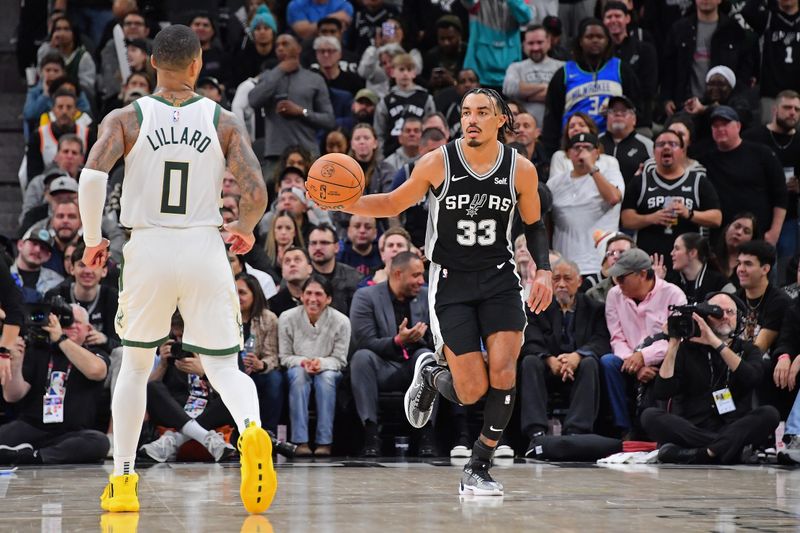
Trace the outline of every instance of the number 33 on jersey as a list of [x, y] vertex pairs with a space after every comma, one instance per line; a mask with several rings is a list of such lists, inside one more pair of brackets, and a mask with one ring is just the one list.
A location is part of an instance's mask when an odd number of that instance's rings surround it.
[[138, 138], [125, 159], [125, 174], [122, 191], [120, 223], [127, 228], [158, 227], [183, 228], [201, 226], [221, 226], [222, 219], [219, 211], [222, 179], [225, 168], [225, 159], [217, 134], [220, 106], [214, 102], [199, 96], [186, 101], [179, 107], [175, 107], [161, 97], [145, 96], [134, 102], [140, 127]]

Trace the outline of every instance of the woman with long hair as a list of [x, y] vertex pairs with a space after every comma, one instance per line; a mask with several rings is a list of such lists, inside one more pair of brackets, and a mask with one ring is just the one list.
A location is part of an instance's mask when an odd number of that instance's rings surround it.
[[739, 281], [736, 272], [736, 268], [738, 264], [738, 250], [741, 245], [752, 240], [760, 238], [760, 229], [755, 215], [748, 212], [736, 214], [732, 219], [730, 223], [723, 228], [720, 240], [717, 247], [716, 257], [718, 258], [720, 270], [729, 280], [735, 287], [739, 288]]
[[[566, 153], [566, 147], [570, 138], [581, 133], [590, 133], [599, 137], [599, 130], [593, 119], [587, 114], [579, 111], [574, 113], [568, 120], [562, 136], [561, 149], [554, 153], [550, 163], [550, 170], [549, 177], [555, 176], [573, 171], [573, 165]], [[597, 147], [601, 152], [596, 163], [600, 170], [604, 175], [608, 175], [608, 171], [614, 169], [618, 172], [620, 172], [618, 161], [613, 157], [602, 153], [602, 144]]]
[[285, 383], [278, 356], [278, 317], [269, 309], [267, 301], [256, 278], [249, 274], [242, 272], [235, 277], [244, 334], [245, 344], [244, 362], [245, 370], [255, 382], [258, 393], [262, 423], [264, 427], [275, 433], [281, 414], [284, 395]]
[[289, 211], [279, 211], [273, 218], [266, 241], [265, 250], [273, 266], [275, 272], [280, 276], [283, 255], [284, 251], [293, 246], [305, 248], [304, 239], [295, 219]]
[[708, 239], [695, 232], [689, 232], [678, 236], [675, 240], [671, 254], [672, 264], [672, 270], [666, 275], [666, 280], [680, 287], [686, 295], [689, 303], [693, 303], [703, 301], [707, 294], [721, 291], [731, 293], [735, 292], [735, 287], [719, 270]]

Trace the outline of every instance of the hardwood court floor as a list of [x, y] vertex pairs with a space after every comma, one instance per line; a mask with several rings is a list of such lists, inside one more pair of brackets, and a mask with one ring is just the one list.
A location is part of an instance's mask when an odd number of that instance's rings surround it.
[[520, 461], [493, 469], [494, 476], [506, 485], [505, 497], [460, 499], [456, 491], [461, 468], [442, 461], [407, 463], [333, 460], [322, 463], [313, 461], [284, 463], [278, 465], [279, 488], [275, 501], [266, 515], [249, 519], [238, 498], [239, 471], [236, 465], [182, 464], [159, 465], [140, 469], [140, 514], [101, 514], [98, 499], [111, 465], [98, 466], [20, 468], [13, 474], [0, 474], [0, 532], [52, 533], [80, 531], [137, 532], [315, 532], [492, 532], [543, 531], [574, 532], [663, 531], [676, 532], [800, 531], [800, 469], [758, 466], [724, 468], [676, 467], [641, 465], [609, 468], [590, 465], [546, 464]]

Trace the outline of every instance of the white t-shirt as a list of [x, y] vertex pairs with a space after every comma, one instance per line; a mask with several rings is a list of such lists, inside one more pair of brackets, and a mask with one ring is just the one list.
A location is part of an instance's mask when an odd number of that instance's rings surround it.
[[[613, 206], [604, 201], [593, 179], [589, 174], [575, 178], [571, 177], [571, 170], [551, 177], [546, 184], [553, 194], [553, 204], [552, 213], [554, 225], [553, 248], [561, 252], [564, 257], [577, 263], [582, 275], [600, 273], [603, 251], [595, 248], [593, 235], [596, 230], [615, 231], [619, 229], [621, 202]], [[602, 175], [624, 195], [624, 180], [615, 159], [611, 158], [615, 165], [602, 165], [598, 159], [598, 166]]]
[[[567, 172], [571, 172], [574, 168], [572, 163], [563, 150], [557, 150], [551, 159], [550, 172], [549, 177], [551, 178]], [[621, 173], [617, 159], [606, 154], [600, 154], [596, 164], [599, 168], [601, 172], [605, 176], [607, 171]]]

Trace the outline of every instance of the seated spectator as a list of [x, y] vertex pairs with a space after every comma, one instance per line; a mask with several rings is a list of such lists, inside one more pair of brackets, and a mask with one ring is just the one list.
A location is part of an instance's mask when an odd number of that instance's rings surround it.
[[779, 414], [773, 406], [753, 407], [753, 392], [762, 379], [763, 371], [760, 350], [750, 342], [735, 338], [739, 313], [735, 300], [727, 294], [715, 294], [708, 301], [723, 308], [723, 318], [693, 316], [701, 334], [690, 339], [671, 337], [654, 386], [654, 394], [659, 400], [672, 401], [671, 414], [661, 408], [651, 407], [642, 412], [641, 422], [646, 433], [661, 445], [658, 455], [659, 462], [689, 464], [733, 464], [742, 462], [742, 452], [746, 445], [759, 446], [773, 433], [779, 424]]
[[647, 164], [639, 178], [634, 178], [628, 185], [622, 205], [621, 223], [625, 228], [636, 231], [637, 246], [650, 254], [657, 254], [663, 258], [667, 269], [673, 268], [670, 253], [676, 236], [689, 232], [699, 232], [701, 227], [716, 228], [721, 224], [722, 218], [719, 199], [713, 185], [701, 170], [686, 170], [680, 163], [685, 157], [683, 139], [676, 133], [667, 129], [655, 137], [655, 165]]
[[226, 109], [228, 106], [224, 96], [224, 87], [217, 78], [209, 76], [205, 76], [197, 80], [196, 87], [197, 93], [219, 104]]
[[[77, 202], [78, 182], [67, 171], [57, 166], [53, 166], [46, 173], [36, 177], [29, 185], [25, 192], [19, 230], [21, 232], [25, 231], [36, 223], [51, 216], [56, 205], [67, 202]], [[65, 166], [78, 169], [84, 157], [79, 154], [80, 162], [76, 165], [68, 160], [74, 160], [79, 143], [65, 142], [57, 155]]]
[[580, 269], [579, 275], [592, 278], [589, 286], [598, 280], [601, 260], [591, 235], [596, 230], [616, 232], [618, 228], [620, 205], [625, 189], [625, 185], [621, 174], [617, 171], [603, 171], [597, 164], [599, 154], [597, 137], [589, 133], [580, 133], [569, 139], [567, 152], [573, 167], [572, 171], [552, 176], [547, 185], [553, 196], [553, 205], [552, 210], [554, 230], [553, 237], [553, 247], [576, 263]]
[[[305, 174], [307, 170], [300, 167], [287, 166], [276, 176], [274, 194], [270, 187], [268, 194], [275, 197], [270, 206], [269, 210], [260, 221], [258, 227], [258, 240], [263, 241], [269, 230], [273, 218], [279, 210], [286, 210], [279, 207], [285, 205], [294, 206], [295, 202], [291, 197], [281, 202], [281, 192], [287, 189], [294, 192], [305, 190]], [[298, 198], [305, 207], [305, 216], [312, 225], [316, 225], [330, 223], [331, 219], [329, 213], [314, 204], [309, 205], [305, 198]], [[297, 217], [296, 221], [302, 230], [309, 231], [303, 224], [304, 217]], [[302, 163], [293, 159], [300, 153], [289, 154], [293, 163]], [[296, 205], [296, 210], [289, 212], [303, 211], [304, 207]], [[308, 167], [312, 166], [309, 161]]]
[[630, 183], [634, 176], [648, 159], [653, 156], [653, 141], [643, 135], [636, 132], [637, 120], [636, 109], [633, 103], [626, 96], [614, 96], [609, 99], [607, 114], [607, 131], [600, 138], [605, 153], [617, 159], [626, 185]]
[[49, 40], [41, 45], [37, 52], [37, 64], [41, 65], [43, 58], [51, 52], [57, 52], [64, 58], [67, 77], [78, 80], [82, 91], [86, 93], [91, 101], [94, 94], [97, 71], [95, 63], [91, 55], [81, 43], [80, 34], [69, 18], [62, 14], [51, 18], [49, 22], [51, 30]]
[[520, 356], [521, 362], [520, 380], [521, 430], [531, 441], [525, 456], [534, 452], [536, 438], [546, 433], [548, 424], [547, 413], [548, 395], [557, 390], [568, 393], [569, 407], [562, 429], [563, 435], [592, 433], [600, 405], [599, 358], [610, 352], [609, 335], [605, 321], [603, 305], [578, 292], [582, 283], [578, 265], [565, 258], [553, 264], [553, 277], [554, 299], [545, 311], [537, 315], [528, 310], [528, 325], [525, 331], [525, 339]]
[[46, 261], [45, 266], [57, 272], [62, 276], [66, 275], [63, 265], [66, 248], [69, 244], [76, 244], [80, 238], [82, 227], [79, 209], [76, 201], [72, 200], [62, 203], [54, 204], [52, 217], [42, 220], [30, 227], [31, 231], [36, 232], [42, 229], [49, 231], [54, 238], [50, 260]]
[[732, 294], [737, 290], [718, 269], [717, 262], [711, 250], [708, 238], [694, 232], [689, 232], [678, 236], [675, 240], [671, 254], [672, 268], [667, 274], [665, 279], [682, 289], [689, 303], [695, 303], [704, 301], [709, 293], [723, 292]]
[[317, 419], [314, 456], [330, 456], [333, 439], [333, 427], [336, 399], [336, 388], [342, 376], [342, 371], [347, 365], [347, 355], [351, 332], [349, 318], [331, 307], [333, 291], [330, 281], [314, 273], [304, 284], [302, 296], [302, 306], [287, 311], [279, 317], [279, 356], [282, 365], [286, 367], [289, 390], [289, 411], [291, 423], [291, 441], [297, 445], [296, 456], [308, 456], [312, 454], [308, 433], [308, 401], [313, 386], [315, 393]]
[[444, 15], [436, 21], [436, 34], [437, 46], [430, 49], [424, 54], [421, 77], [428, 82], [428, 87], [434, 95], [441, 89], [455, 85], [456, 76], [462, 70], [464, 58], [466, 53], [466, 45], [463, 40], [463, 27], [459, 18], [454, 15]]
[[730, 222], [733, 215], [746, 210], [754, 213], [760, 227], [765, 229], [764, 239], [774, 246], [778, 240], [786, 214], [787, 193], [785, 176], [781, 163], [768, 147], [741, 138], [741, 123], [736, 111], [727, 106], [717, 106], [710, 115], [714, 147], [699, 158], [718, 194], [724, 223]]
[[[317, 29], [314, 37], [324, 36], [329, 37], [334, 37], [342, 46], [342, 58], [340, 62], [340, 68], [344, 71], [357, 73], [358, 64], [363, 52], [350, 50], [350, 46], [344, 48], [344, 35], [346, 28], [342, 21], [333, 17], [323, 17], [317, 24]], [[315, 69], [319, 66], [316, 62], [316, 56], [313, 46], [314, 39], [306, 39], [303, 43], [303, 49], [301, 53], [301, 64], [307, 68], [311, 69]]]
[[792, 300], [797, 300], [800, 295], [800, 255], [797, 255], [790, 260], [787, 275], [787, 284], [782, 288]]
[[[351, 359], [351, 380], [356, 408], [365, 431], [365, 438], [362, 456], [375, 457], [380, 454], [381, 442], [379, 437], [378, 396], [380, 391], [404, 391], [412, 381], [416, 361], [423, 354], [432, 351], [433, 341], [427, 326], [430, 322], [426, 290], [424, 286], [424, 266], [420, 258], [411, 252], [402, 252], [393, 258], [389, 281], [362, 289], [355, 294], [350, 316], [356, 350]], [[421, 456], [435, 456], [431, 424], [422, 429], [418, 449]]]
[[752, 240], [761, 238], [758, 222], [753, 214], [745, 212], [734, 216], [729, 224], [723, 227], [720, 241], [716, 250], [716, 254], [721, 271], [735, 287], [739, 288], [739, 280], [736, 272], [738, 264], [738, 251], [740, 246]]
[[217, 430], [225, 425], [234, 426], [233, 418], [218, 393], [209, 383], [198, 354], [187, 351], [182, 342], [184, 324], [181, 316], [177, 311], [172, 318], [170, 338], [158, 348], [158, 363], [151, 372], [147, 386], [147, 411], [150, 421], [155, 425], [170, 428], [154, 441], [139, 447], [138, 458], [162, 463], [176, 460], [179, 449], [190, 440], [195, 440], [207, 450], [216, 463], [235, 457], [236, 451]]
[[668, 345], [663, 340], [645, 344], [646, 338], [661, 332], [667, 321], [669, 305], [684, 305], [687, 298], [679, 288], [655, 276], [652, 261], [645, 251], [634, 248], [622, 254], [613, 267], [609, 269], [609, 275], [615, 279], [616, 286], [609, 291], [606, 301], [605, 312], [613, 353], [602, 356], [601, 363], [605, 384], [613, 414], [613, 424], [625, 435], [632, 429], [632, 422], [629, 411], [629, 401], [626, 391], [626, 374], [634, 376], [637, 382], [644, 384], [654, 380]]
[[339, 19], [345, 27], [350, 25], [354, 13], [352, 4], [346, 0], [291, 0], [286, 9], [286, 22], [300, 39], [306, 39], [312, 37], [317, 30], [317, 23], [322, 19], [328, 17]]
[[374, 121], [374, 115], [376, 107], [380, 100], [377, 94], [373, 91], [369, 89], [361, 89], [356, 93], [351, 106], [351, 112], [350, 116], [337, 119], [337, 124], [341, 127], [352, 132], [357, 124], [365, 123], [371, 125]]
[[216, 23], [210, 14], [206, 12], [198, 12], [191, 19], [188, 25], [196, 35], [200, 43], [202, 51], [202, 67], [199, 77], [215, 77], [225, 89], [231, 87], [233, 75], [231, 57], [221, 44], [217, 35], [217, 28]]
[[330, 282], [332, 289], [332, 301], [331, 306], [342, 313], [348, 314], [353, 295], [363, 277], [356, 269], [339, 262], [336, 259], [340, 246], [334, 229], [329, 226], [318, 226], [311, 231], [308, 242], [308, 248], [314, 271]]
[[290, 211], [278, 211], [272, 219], [269, 231], [266, 238], [265, 250], [271, 262], [276, 273], [280, 273], [284, 252], [292, 247], [305, 247], [304, 240], [300, 229]]
[[122, 108], [130, 104], [139, 98], [152, 94], [155, 89], [155, 80], [145, 72], [133, 72], [126, 80], [120, 92], [111, 99], [106, 101], [105, 106], [102, 111], [102, 116], [106, 115], [115, 109]]
[[608, 293], [615, 285], [614, 278], [609, 275], [609, 271], [616, 263], [619, 257], [628, 250], [637, 246], [632, 238], [624, 233], [616, 232], [606, 239], [604, 246], [605, 251], [601, 264], [601, 272], [603, 279], [589, 289], [586, 293], [588, 297], [598, 302], [605, 304]]
[[414, 115], [400, 119], [403, 126], [399, 129], [398, 146], [396, 150], [385, 158], [383, 162], [384, 169], [384, 173], [381, 178], [381, 189], [375, 192], [389, 192], [385, 187], [391, 184], [391, 179], [397, 171], [405, 165], [417, 160], [420, 156], [419, 152], [422, 129], [422, 120]]
[[80, 241], [70, 254], [70, 262], [71, 270], [67, 271], [71, 277], [45, 294], [45, 301], [49, 301], [56, 295], [61, 296], [65, 301], [79, 305], [87, 311], [90, 329], [86, 340], [87, 344], [103, 347], [104, 351], [109, 354], [115, 349], [121, 346], [120, 340], [115, 328], [115, 321], [118, 303], [118, 291], [112, 287], [101, 283], [108, 273], [107, 265], [97, 269], [89, 269], [82, 260], [85, 247]]
[[38, 128], [31, 137], [26, 149], [26, 169], [28, 180], [44, 172], [44, 169], [52, 163], [58, 151], [58, 141], [61, 136], [69, 133], [77, 135], [84, 147], [90, 148], [95, 139], [95, 133], [93, 128], [75, 122], [74, 116], [77, 108], [77, 98], [74, 93], [63, 88], [53, 94], [53, 106], [52, 110], [55, 116], [55, 120]]
[[445, 116], [447, 124], [450, 130], [449, 137], [455, 138], [461, 135], [461, 111], [460, 109], [461, 101], [465, 93], [480, 86], [479, 78], [474, 70], [470, 69], [463, 69], [458, 72], [455, 86], [443, 89], [436, 94], [434, 100], [437, 110]]
[[244, 256], [234, 254], [228, 246], [227, 253], [232, 272], [234, 276], [244, 273], [253, 277], [257, 280], [262, 291], [266, 299], [270, 299], [276, 295], [278, 291], [275, 282], [270, 274], [264, 271], [255, 268], [245, 262]]
[[[349, 155], [357, 161], [364, 172], [365, 178], [365, 194], [387, 192], [384, 180], [391, 180], [390, 171], [393, 167], [384, 161], [379, 149], [378, 139], [372, 126], [365, 123], [359, 123], [353, 129], [350, 140], [351, 150]], [[342, 216], [334, 213], [333, 217], [338, 228], [342, 227]], [[413, 130], [412, 126], [420, 124], [412, 119], [408, 127]], [[410, 143], [413, 144], [415, 134], [412, 130]]]
[[274, 68], [278, 62], [275, 52], [275, 40], [278, 31], [278, 27], [274, 17], [266, 5], [261, 3], [257, 9], [249, 24], [248, 31], [244, 32], [243, 38], [235, 43], [233, 54], [233, 67], [232, 82], [233, 86], [238, 86], [248, 78], [254, 78], [264, 71]]
[[72, 304], [73, 323], [63, 326], [56, 315], [50, 314], [47, 326], [42, 327], [43, 341], [27, 344], [20, 338], [11, 349], [11, 377], [3, 383], [3, 399], [15, 405], [19, 418], [0, 427], [0, 465], [94, 463], [101, 462], [106, 456], [110, 444], [105, 434], [94, 429], [109, 361], [105, 352], [86, 343], [90, 328], [87, 312], [80, 306]]
[[[400, 137], [406, 121], [412, 117], [416, 117], [421, 120], [423, 116], [436, 110], [433, 98], [426, 89], [414, 83], [414, 79], [419, 71], [418, 67], [413, 58], [408, 54], [401, 54], [393, 58], [392, 63], [393, 68], [391, 76], [395, 84], [377, 106], [374, 119], [374, 128], [384, 156], [388, 156], [394, 152], [401, 146]], [[414, 157], [417, 153], [410, 153], [406, 149], [406, 157]]]
[[549, 176], [549, 159], [542, 145], [538, 142], [541, 131], [534, 116], [526, 112], [522, 112], [515, 116], [514, 126], [516, 131], [515, 142], [522, 147], [521, 153], [536, 165], [538, 176]]
[[125, 56], [127, 43], [136, 40], [145, 40], [148, 44], [152, 44], [152, 40], [148, 39], [150, 32], [143, 14], [135, 10], [124, 15], [120, 21], [122, 38], [116, 38], [116, 32], [114, 38], [108, 40], [99, 52], [100, 64], [100, 70], [98, 78], [98, 96], [103, 103], [116, 99], [122, 88], [123, 84], [130, 75], [132, 69], [127, 65], [120, 65], [119, 58]]
[[285, 311], [300, 305], [300, 299], [302, 295], [302, 287], [307, 279], [312, 275], [313, 269], [310, 257], [306, 249], [294, 246], [287, 249], [283, 254], [281, 275], [283, 280], [279, 292], [270, 300], [270, 309], [279, 317]]
[[739, 336], [743, 340], [751, 342], [766, 355], [770, 355], [774, 358], [778, 355], [771, 352], [777, 341], [783, 319], [790, 307], [791, 299], [778, 287], [770, 282], [769, 275], [776, 258], [776, 252], [774, 246], [762, 240], [755, 240], [740, 245], [738, 252], [738, 265], [736, 269], [740, 287], [736, 294], [745, 303], [743, 328]]
[[712, 111], [719, 105], [729, 106], [735, 110], [741, 121], [742, 129], [747, 129], [753, 124], [753, 115], [751, 111], [751, 105], [748, 96], [749, 87], [743, 87], [741, 82], [737, 85], [736, 75], [731, 69], [723, 65], [719, 65], [710, 69], [706, 75], [704, 93], [699, 97], [691, 97], [684, 103], [683, 108], [694, 119], [698, 133], [697, 141], [699, 142], [709, 138], [711, 133], [711, 123], [710, 116]]
[[304, 189], [296, 186], [281, 189], [276, 206], [276, 211], [285, 211], [291, 213], [294, 218], [296, 224], [300, 229], [301, 234], [304, 240], [308, 242], [310, 232], [318, 225], [327, 223], [325, 218], [319, 218], [317, 211], [309, 206], [309, 203], [306, 198]]
[[22, 291], [22, 303], [33, 303], [41, 301], [45, 293], [59, 285], [63, 281], [64, 277], [56, 271], [44, 266], [53, 255], [54, 239], [50, 232], [45, 227], [34, 231], [31, 227], [17, 243], [18, 255], [10, 269], [17, 285]]
[[503, 93], [509, 97], [523, 100], [526, 110], [535, 120], [537, 124], [541, 124], [544, 118], [545, 108], [544, 104], [549, 84], [556, 71], [563, 66], [564, 62], [552, 58], [548, 55], [552, 42], [549, 35], [543, 26], [539, 25], [527, 26], [523, 36], [523, 52], [526, 59], [509, 65], [503, 84]]
[[340, 42], [336, 37], [330, 36], [319, 36], [314, 39], [313, 47], [315, 51], [317, 68], [313, 69], [324, 77], [327, 87], [338, 89], [354, 95], [360, 90], [365, 88], [365, 80], [355, 73], [343, 70], [340, 65], [342, 58], [342, 46]]
[[347, 154], [349, 150], [349, 142], [348, 137], [340, 127], [339, 128], [326, 132], [320, 144], [320, 154], [322, 155], [334, 153]]
[[337, 261], [356, 269], [362, 276], [366, 276], [379, 269], [382, 263], [381, 258], [381, 253], [376, 245], [377, 231], [376, 218], [357, 215], [352, 215], [349, 220], [347, 232], [347, 240], [341, 244], [336, 257]]
[[784, 392], [794, 395], [794, 400], [786, 421], [786, 426], [784, 435], [785, 449], [778, 452], [778, 459], [780, 463], [786, 460], [791, 463], [800, 464], [800, 394], [797, 394], [798, 374], [800, 374], [800, 299], [795, 298], [790, 307], [789, 311], [785, 317], [775, 352], [778, 356], [773, 375], [773, 380], [777, 388]]
[[692, 144], [694, 140], [696, 130], [694, 122], [689, 114], [684, 112], [680, 112], [672, 115], [665, 123], [665, 128], [676, 133], [683, 139], [684, 145], [684, 160], [679, 162], [687, 171], [696, 169], [705, 170], [697, 160], [691, 158], [690, 154], [693, 150]]
[[[38, 83], [28, 90], [23, 110], [23, 123], [25, 142], [29, 142], [31, 132], [36, 130], [41, 124], [39, 123], [41, 115], [49, 112], [53, 106], [52, 95], [56, 92], [55, 85], [56, 80], [66, 80], [66, 68], [63, 57], [56, 51], [45, 56], [42, 60], [39, 69], [41, 74]], [[77, 105], [77, 109], [88, 114], [91, 110], [90, 104], [84, 93], [79, 93]]]
[[[549, 176], [553, 176], [560, 175], [573, 170], [572, 162], [567, 155], [566, 151], [569, 139], [581, 133], [591, 133], [592, 135], [599, 136], [599, 131], [596, 125], [590, 116], [582, 112], [578, 111], [570, 117], [567, 121], [561, 144], [561, 149], [553, 154], [550, 163]], [[604, 174], [610, 172], [620, 172], [619, 164], [615, 158], [604, 153], [600, 153], [596, 163]]]
[[381, 236], [378, 241], [378, 247], [383, 267], [366, 276], [358, 286], [363, 287], [375, 285], [389, 280], [391, 272], [392, 259], [401, 252], [406, 252], [411, 251], [412, 244], [409, 233], [402, 226], [393, 226], [388, 229]]
[[285, 390], [285, 382], [278, 356], [278, 318], [270, 309], [264, 294], [257, 279], [246, 273], [239, 273], [236, 277], [236, 285], [242, 318], [244, 345], [244, 370], [251, 376], [257, 387], [262, 422], [262, 426], [276, 434], [281, 415]]

